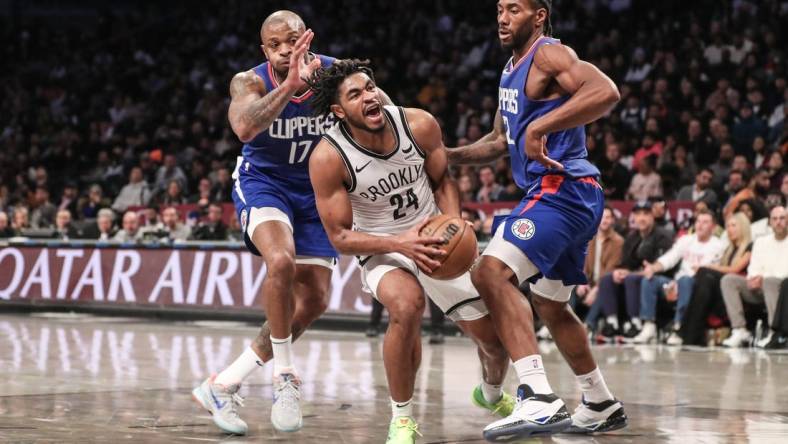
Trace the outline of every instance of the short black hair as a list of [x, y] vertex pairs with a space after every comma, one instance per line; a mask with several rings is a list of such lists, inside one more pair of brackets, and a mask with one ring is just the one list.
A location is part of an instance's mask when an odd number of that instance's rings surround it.
[[316, 70], [306, 82], [315, 94], [311, 105], [315, 115], [328, 115], [331, 111], [331, 105], [337, 103], [338, 99], [338, 91], [339, 87], [346, 78], [356, 73], [363, 73], [370, 77], [374, 83], [374, 77], [369, 60], [350, 59], [336, 60], [332, 65]]

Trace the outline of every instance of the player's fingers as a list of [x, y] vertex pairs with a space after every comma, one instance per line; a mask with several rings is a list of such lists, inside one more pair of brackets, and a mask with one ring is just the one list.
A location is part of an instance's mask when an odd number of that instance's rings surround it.
[[434, 258], [439, 257], [444, 257], [447, 253], [442, 249], [430, 246], [422, 246], [420, 245], [416, 247], [416, 251], [420, 253]]
[[541, 164], [548, 168], [563, 170], [564, 168], [562, 164], [546, 156], [541, 156], [543, 157], [539, 160]]
[[306, 40], [305, 38], [304, 44], [306, 45], [307, 49], [309, 48], [314, 37], [314, 32], [310, 29], [305, 32]]
[[417, 237], [416, 241], [418, 244], [425, 245], [442, 244], [445, 242], [443, 238], [439, 237], [432, 236], [430, 237], [422, 236], [418, 238]]
[[429, 271], [432, 271], [439, 267], [441, 263], [433, 259], [432, 259], [428, 256], [421, 254], [418, 255], [418, 260], [423, 264], [424, 264]]
[[307, 29], [296, 41], [295, 46], [298, 47], [302, 44], [308, 41], [312, 41], [310, 35], [313, 34], [311, 30], [312, 29]]

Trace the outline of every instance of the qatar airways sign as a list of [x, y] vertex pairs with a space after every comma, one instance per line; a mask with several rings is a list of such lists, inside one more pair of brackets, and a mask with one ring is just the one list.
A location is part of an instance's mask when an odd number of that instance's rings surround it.
[[[56, 302], [123, 304], [145, 306], [223, 309], [231, 310], [246, 309], [261, 310], [261, 287], [266, 271], [263, 261], [247, 252], [231, 250], [144, 249], [5, 247], [0, 250], [0, 300], [33, 300], [37, 303]], [[332, 277], [328, 311], [347, 313], [365, 313], [370, 311], [370, 295], [362, 293], [356, 258], [343, 257], [335, 268]]]

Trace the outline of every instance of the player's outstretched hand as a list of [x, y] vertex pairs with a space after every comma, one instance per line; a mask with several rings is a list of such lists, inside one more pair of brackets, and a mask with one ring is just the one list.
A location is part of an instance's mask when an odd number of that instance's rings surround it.
[[442, 264], [436, 259], [441, 258], [446, 254], [444, 250], [437, 247], [445, 242], [442, 238], [433, 236], [422, 236], [419, 234], [421, 230], [428, 222], [430, 218], [424, 218], [426, 219], [409, 230], [396, 236], [397, 252], [398, 252], [412, 259], [420, 269], [430, 273]]
[[564, 168], [562, 164], [550, 158], [549, 158], [546, 145], [547, 137], [544, 135], [539, 135], [527, 128], [525, 136], [525, 149], [527, 157], [532, 160], [539, 162], [548, 169], [552, 169], [563, 170]]
[[316, 57], [307, 63], [307, 55], [314, 33], [310, 28], [299, 37], [295, 44], [295, 48], [290, 56], [288, 74], [284, 82], [285, 86], [294, 91], [298, 91], [306, 86], [304, 79], [308, 79], [316, 69], [318, 69], [321, 65], [320, 59]]

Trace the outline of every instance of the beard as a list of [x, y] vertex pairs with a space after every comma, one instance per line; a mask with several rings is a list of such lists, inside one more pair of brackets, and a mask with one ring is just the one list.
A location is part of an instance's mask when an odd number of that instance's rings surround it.
[[385, 130], [386, 127], [385, 118], [383, 124], [379, 127], [375, 128], [368, 126], [363, 118], [359, 119], [346, 115], [346, 124], [353, 127], [372, 133], [379, 133]]

